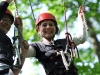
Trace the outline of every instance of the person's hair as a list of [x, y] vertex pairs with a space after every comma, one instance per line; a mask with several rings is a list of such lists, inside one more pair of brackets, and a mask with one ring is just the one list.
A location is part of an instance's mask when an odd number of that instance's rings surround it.
[[13, 25], [13, 19], [11, 15], [7, 14], [4, 15], [7, 15], [9, 17]]

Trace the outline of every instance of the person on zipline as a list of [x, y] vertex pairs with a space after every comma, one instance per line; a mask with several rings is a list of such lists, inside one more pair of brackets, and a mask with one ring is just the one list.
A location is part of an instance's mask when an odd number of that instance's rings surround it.
[[[14, 63], [13, 54], [14, 56], [13, 52], [14, 54], [12, 43], [9, 37], [6, 35], [9, 30], [10, 30], [11, 26], [13, 23], [13, 21], [15, 25], [19, 25], [20, 29], [22, 29], [22, 25], [21, 18], [20, 17], [16, 17], [15, 19], [15, 23], [14, 21], [14, 17], [9, 9], [7, 9], [7, 8], [12, 1], [13, 0], [2, 0], [0, 4], [0, 75], [18, 75], [19, 71], [20, 73], [21, 68], [17, 69], [14, 69], [13, 66], [13, 61]], [[21, 56], [22, 60], [21, 58], [22, 64], [23, 66], [24, 60], [25, 58], [29, 48], [29, 45], [26, 40], [23, 40], [21, 43], [22, 57]]]
[[[54, 40], [55, 35], [58, 34], [59, 30], [58, 25], [56, 19], [54, 15], [48, 12], [43, 12], [45, 13], [41, 13], [36, 19], [36, 23], [35, 21], [36, 26], [36, 30], [38, 34], [42, 37], [42, 40], [39, 42], [32, 42], [29, 47], [29, 51], [27, 55], [28, 59], [30, 57], [34, 57], [42, 64], [45, 71], [46, 75], [78, 75], [78, 69], [75, 67], [74, 60], [71, 61], [71, 63], [68, 59], [68, 55], [67, 55], [68, 53], [71, 54], [71, 51], [70, 50], [66, 51], [69, 52], [64, 54], [66, 58], [68, 64], [69, 61], [70, 63], [69, 67], [68, 65], [69, 70], [66, 70], [66, 69], [63, 62], [60, 52], [62, 49], [64, 53], [66, 49], [66, 43], [67, 45], [66, 38], [62, 39], [60, 39]], [[84, 6], [81, 6], [78, 11], [79, 31], [75, 31], [78, 33], [77, 35], [72, 37], [74, 42], [76, 46], [85, 42], [86, 38], [87, 31], [86, 28], [86, 21], [83, 20], [83, 17], [85, 13], [84, 13], [85, 11]], [[71, 58], [71, 55], [70, 56]]]

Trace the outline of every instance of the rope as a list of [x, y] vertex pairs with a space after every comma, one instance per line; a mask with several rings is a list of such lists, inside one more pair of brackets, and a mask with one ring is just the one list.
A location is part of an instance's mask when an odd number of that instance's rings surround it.
[[[16, 52], [18, 56], [18, 62], [13, 66], [17, 68], [17, 67], [20, 68], [22, 67], [21, 56], [20, 57], [21, 53], [20, 54], [21, 51], [20, 50], [21, 42], [23, 39], [22, 33], [19, 26], [20, 25], [16, 26], [18, 30], [18, 49], [16, 49]], [[18, 17], [19, 16], [18, 13], [17, 3], [16, 0], [14, 0], [15, 10], [15, 18], [17, 16]]]
[[[89, 28], [86, 21], [85, 14], [83, 14], [83, 20], [86, 27], [87, 31], [89, 31]], [[86, 0], [84, 0], [82, 4], [82, 6], [85, 6]]]
[[[64, 13], [65, 19], [66, 31], [65, 36], [66, 34], [66, 40], [67, 44], [66, 44], [68, 48], [68, 49], [72, 49], [69, 51], [71, 51], [71, 55], [72, 59], [76, 56], [75, 52], [75, 48], [76, 48], [78, 55], [79, 58], [79, 53], [77, 48], [74, 42], [70, 33], [68, 33], [68, 30], [66, 22], [66, 9], [65, 5], [66, 7], [65, 2], [66, 1], [62, 0], [64, 8]], [[83, 5], [85, 2], [84, 0], [84, 2]]]
[[63, 51], [61, 49], [60, 53], [62, 58], [62, 60], [67, 71], [68, 70], [69, 70], [68, 66], [69, 66], [66, 59]]
[[87, 0], [84, 0], [82, 4], [82, 6], [84, 6], [86, 1]]
[[[15, 18], [17, 16], [18, 17], [19, 16], [18, 13], [17, 3], [16, 0], [14, 0], [15, 10]], [[23, 40], [23, 37], [21, 32], [19, 26], [17, 27], [18, 29], [20, 38]]]
[[[69, 70], [68, 66], [70, 65], [68, 64], [63, 51], [60, 51], [60, 54], [62, 58], [63, 63], [67, 71], [68, 70]], [[64, 21], [66, 28], [66, 33], [68, 33], [67, 25], [66, 20], [66, 9], [64, 0], [62, 0], [64, 8], [64, 13], [65, 19], [64, 17], [65, 23]], [[66, 40], [69, 41], [69, 38], [67, 38], [68, 36], [68, 34], [66, 34]], [[67, 45], [69, 45], [69, 42], [67, 42]]]
[[66, 34], [65, 32], [67, 43], [67, 47], [69, 44], [69, 42], [68, 33], [69, 35], [68, 30], [66, 20], [66, 7], [65, 2], [66, 1], [62, 0], [64, 9], [64, 14], [65, 18], [64, 16], [64, 21], [66, 28]]
[[64, 18], [65, 16], [64, 20], [65, 22], [64, 21], [66, 28], [67, 33], [68, 32], [66, 20], [66, 9], [65, 5], [66, 7], [64, 0], [62, 0], [64, 8]]
[[35, 19], [36, 21], [34, 14], [32, 6], [31, 1], [29, 0], [30, 5], [32, 12], [34, 21]]
[[15, 10], [15, 16], [18, 16], [18, 11], [17, 4], [16, 0], [14, 0]]

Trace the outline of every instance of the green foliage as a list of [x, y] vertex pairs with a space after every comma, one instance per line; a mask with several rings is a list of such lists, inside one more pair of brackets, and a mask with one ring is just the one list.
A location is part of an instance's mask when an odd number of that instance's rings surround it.
[[97, 61], [96, 56], [93, 50], [94, 49], [88, 48], [89, 49], [85, 50], [80, 49], [79, 51], [80, 55], [81, 53], [80, 58], [76, 58], [75, 61], [75, 63], [78, 69], [79, 75], [99, 75], [100, 71], [98, 65], [99, 67], [100, 63], [94, 62]]
[[[37, 41], [41, 38], [40, 37], [38, 38], [37, 39], [38, 35], [35, 29], [35, 21], [33, 17], [33, 13], [34, 13], [35, 14], [35, 18], [40, 13], [42, 12], [40, 11], [44, 4], [45, 5], [46, 5], [48, 9], [48, 11], [55, 15], [55, 16], [57, 19], [58, 24], [60, 29], [61, 30], [65, 29], [64, 18], [65, 15], [64, 16], [64, 8], [62, 0], [30, 0], [32, 5], [33, 12], [32, 14], [32, 11], [30, 5], [29, 0], [17, 0], [17, 7], [19, 12], [19, 16], [21, 16], [23, 21], [23, 34], [25, 39], [31, 41], [31, 42], [36, 41]], [[100, 63], [94, 61], [97, 60], [95, 52], [93, 49], [94, 48], [90, 46], [88, 49], [80, 49], [79, 51], [80, 55], [80, 59], [77, 58], [75, 59], [75, 63], [79, 70], [79, 75], [100, 75], [100, 68], [99, 70]], [[91, 0], [86, 0], [85, 7], [86, 5], [86, 19], [89, 20], [93, 23], [95, 22], [93, 21], [98, 22], [93, 26], [98, 26], [91, 29], [96, 35], [99, 35], [100, 34], [100, 30], [96, 28], [100, 28], [100, 0], [96, 0], [96, 2], [94, 2]], [[78, 8], [82, 5], [83, 1], [84, 0], [63, 0], [67, 2], [65, 4], [66, 9], [66, 13], [67, 11], [71, 11], [70, 16], [69, 14], [66, 14], [67, 16], [69, 15], [66, 22], [67, 22], [68, 27], [73, 27], [73, 23], [77, 18], [77, 16]], [[15, 7], [13, 2], [11, 5], [10, 3], [9, 10], [10, 8], [13, 12], [14, 15], [15, 13]], [[37, 61], [32, 64], [37, 65], [40, 63]], [[91, 18], [95, 20], [91, 21], [91, 20], [92, 19]], [[43, 9], [42, 11], [44, 11]]]
[[[100, 73], [100, 68], [99, 70], [100, 63], [96, 63], [92, 64], [94, 63], [90, 64], [92, 63], [87, 63], [81, 62], [81, 66], [79, 65], [77, 65], [78, 70], [79, 74], [80, 75], [99, 75]], [[91, 66], [92, 66], [92, 67], [91, 68]]]

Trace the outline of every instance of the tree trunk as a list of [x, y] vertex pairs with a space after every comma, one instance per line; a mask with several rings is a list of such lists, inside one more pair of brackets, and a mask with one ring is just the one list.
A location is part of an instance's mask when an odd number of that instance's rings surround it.
[[100, 42], [98, 40], [96, 36], [96, 32], [92, 25], [93, 23], [88, 20], [87, 19], [87, 23], [89, 27], [89, 31], [90, 41], [93, 45], [95, 51], [99, 61], [100, 63]]

